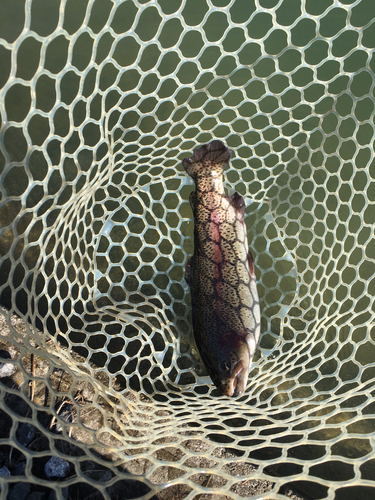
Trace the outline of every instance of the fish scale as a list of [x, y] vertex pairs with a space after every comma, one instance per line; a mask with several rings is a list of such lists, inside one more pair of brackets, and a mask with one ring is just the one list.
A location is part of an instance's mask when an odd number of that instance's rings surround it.
[[253, 260], [248, 248], [244, 219], [245, 205], [244, 199], [236, 192], [230, 197], [225, 195], [223, 180], [223, 172], [231, 157], [231, 151], [220, 141], [213, 141], [195, 150], [193, 156], [183, 160], [183, 165], [187, 173], [194, 179], [196, 190], [191, 194], [190, 199], [195, 221], [194, 230], [194, 253], [188, 262], [185, 274], [186, 280], [191, 289], [193, 325], [195, 340], [202, 359], [216, 387], [226, 396], [238, 396], [244, 392], [248, 378], [252, 359], [258, 344], [260, 332], [260, 314], [259, 301], [256, 286]]

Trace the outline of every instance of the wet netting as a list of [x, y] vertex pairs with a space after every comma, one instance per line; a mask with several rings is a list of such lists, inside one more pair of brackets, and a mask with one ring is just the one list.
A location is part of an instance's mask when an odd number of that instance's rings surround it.
[[[369, 0], [0, 0], [0, 225], [0, 330], [0, 485], [3, 498], [31, 499], [179, 499], [228, 498], [369, 500], [375, 497], [375, 311], [375, 184], [374, 139], [375, 1]], [[254, 257], [262, 312], [261, 340], [244, 395], [233, 399], [222, 396], [213, 386], [200, 359], [192, 337], [190, 294], [184, 278], [185, 264], [193, 252], [193, 221], [188, 199], [193, 186], [180, 164], [195, 148], [214, 139], [222, 140], [233, 152], [224, 180], [229, 193], [234, 189], [245, 197], [249, 244]]]

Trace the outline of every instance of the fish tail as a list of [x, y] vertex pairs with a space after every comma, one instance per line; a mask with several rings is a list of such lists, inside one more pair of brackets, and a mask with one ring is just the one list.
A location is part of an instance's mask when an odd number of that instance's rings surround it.
[[231, 157], [231, 152], [221, 141], [215, 140], [210, 143], [206, 144], [199, 148], [194, 150], [193, 156], [189, 158], [185, 158], [182, 163], [185, 170], [193, 179], [195, 179], [201, 176], [205, 176], [214, 174], [218, 176], [221, 176]]

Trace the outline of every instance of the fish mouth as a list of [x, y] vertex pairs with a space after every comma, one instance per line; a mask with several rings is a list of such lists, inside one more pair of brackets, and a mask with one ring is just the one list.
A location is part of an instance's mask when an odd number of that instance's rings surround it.
[[244, 361], [240, 360], [235, 367], [232, 374], [231, 379], [227, 380], [223, 391], [226, 396], [233, 397], [241, 395], [244, 392], [248, 378], [249, 369], [246, 367]]

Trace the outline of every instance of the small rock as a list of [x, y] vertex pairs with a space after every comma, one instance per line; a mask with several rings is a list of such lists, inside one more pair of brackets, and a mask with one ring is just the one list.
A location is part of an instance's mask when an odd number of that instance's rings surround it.
[[45, 465], [44, 469], [45, 473], [48, 478], [55, 478], [53, 477], [63, 478], [67, 476], [70, 471], [70, 467], [69, 463], [65, 460], [58, 457], [52, 456]]
[[[16, 371], [16, 367], [13, 364], [9, 363], [4, 363], [0, 362], [0, 378], [9, 377]], [[11, 356], [9, 352], [5, 350], [0, 350], [0, 359], [11, 359]]]
[[21, 482], [19, 482], [11, 489], [8, 495], [8, 500], [25, 500], [28, 495], [30, 491], [30, 484]]
[[11, 475], [9, 469], [7, 467], [3, 466], [4, 467], [0, 468], [0, 475], [3, 476], [9, 476]]
[[0, 362], [0, 378], [9, 377], [15, 373], [16, 369], [16, 368], [13, 364], [9, 363], [4, 363]]
[[[8, 468], [4, 466], [1, 468], [0, 469], [0, 476], [10, 476], [10, 472]], [[2, 488], [1, 487], [0, 485], [0, 492]]]
[[13, 471], [13, 475], [25, 475], [26, 462], [21, 462], [16, 465], [15, 466]]
[[21, 445], [27, 447], [30, 442], [34, 439], [35, 435], [35, 430], [34, 426], [28, 423], [21, 423], [18, 428], [16, 434], [17, 439]]

